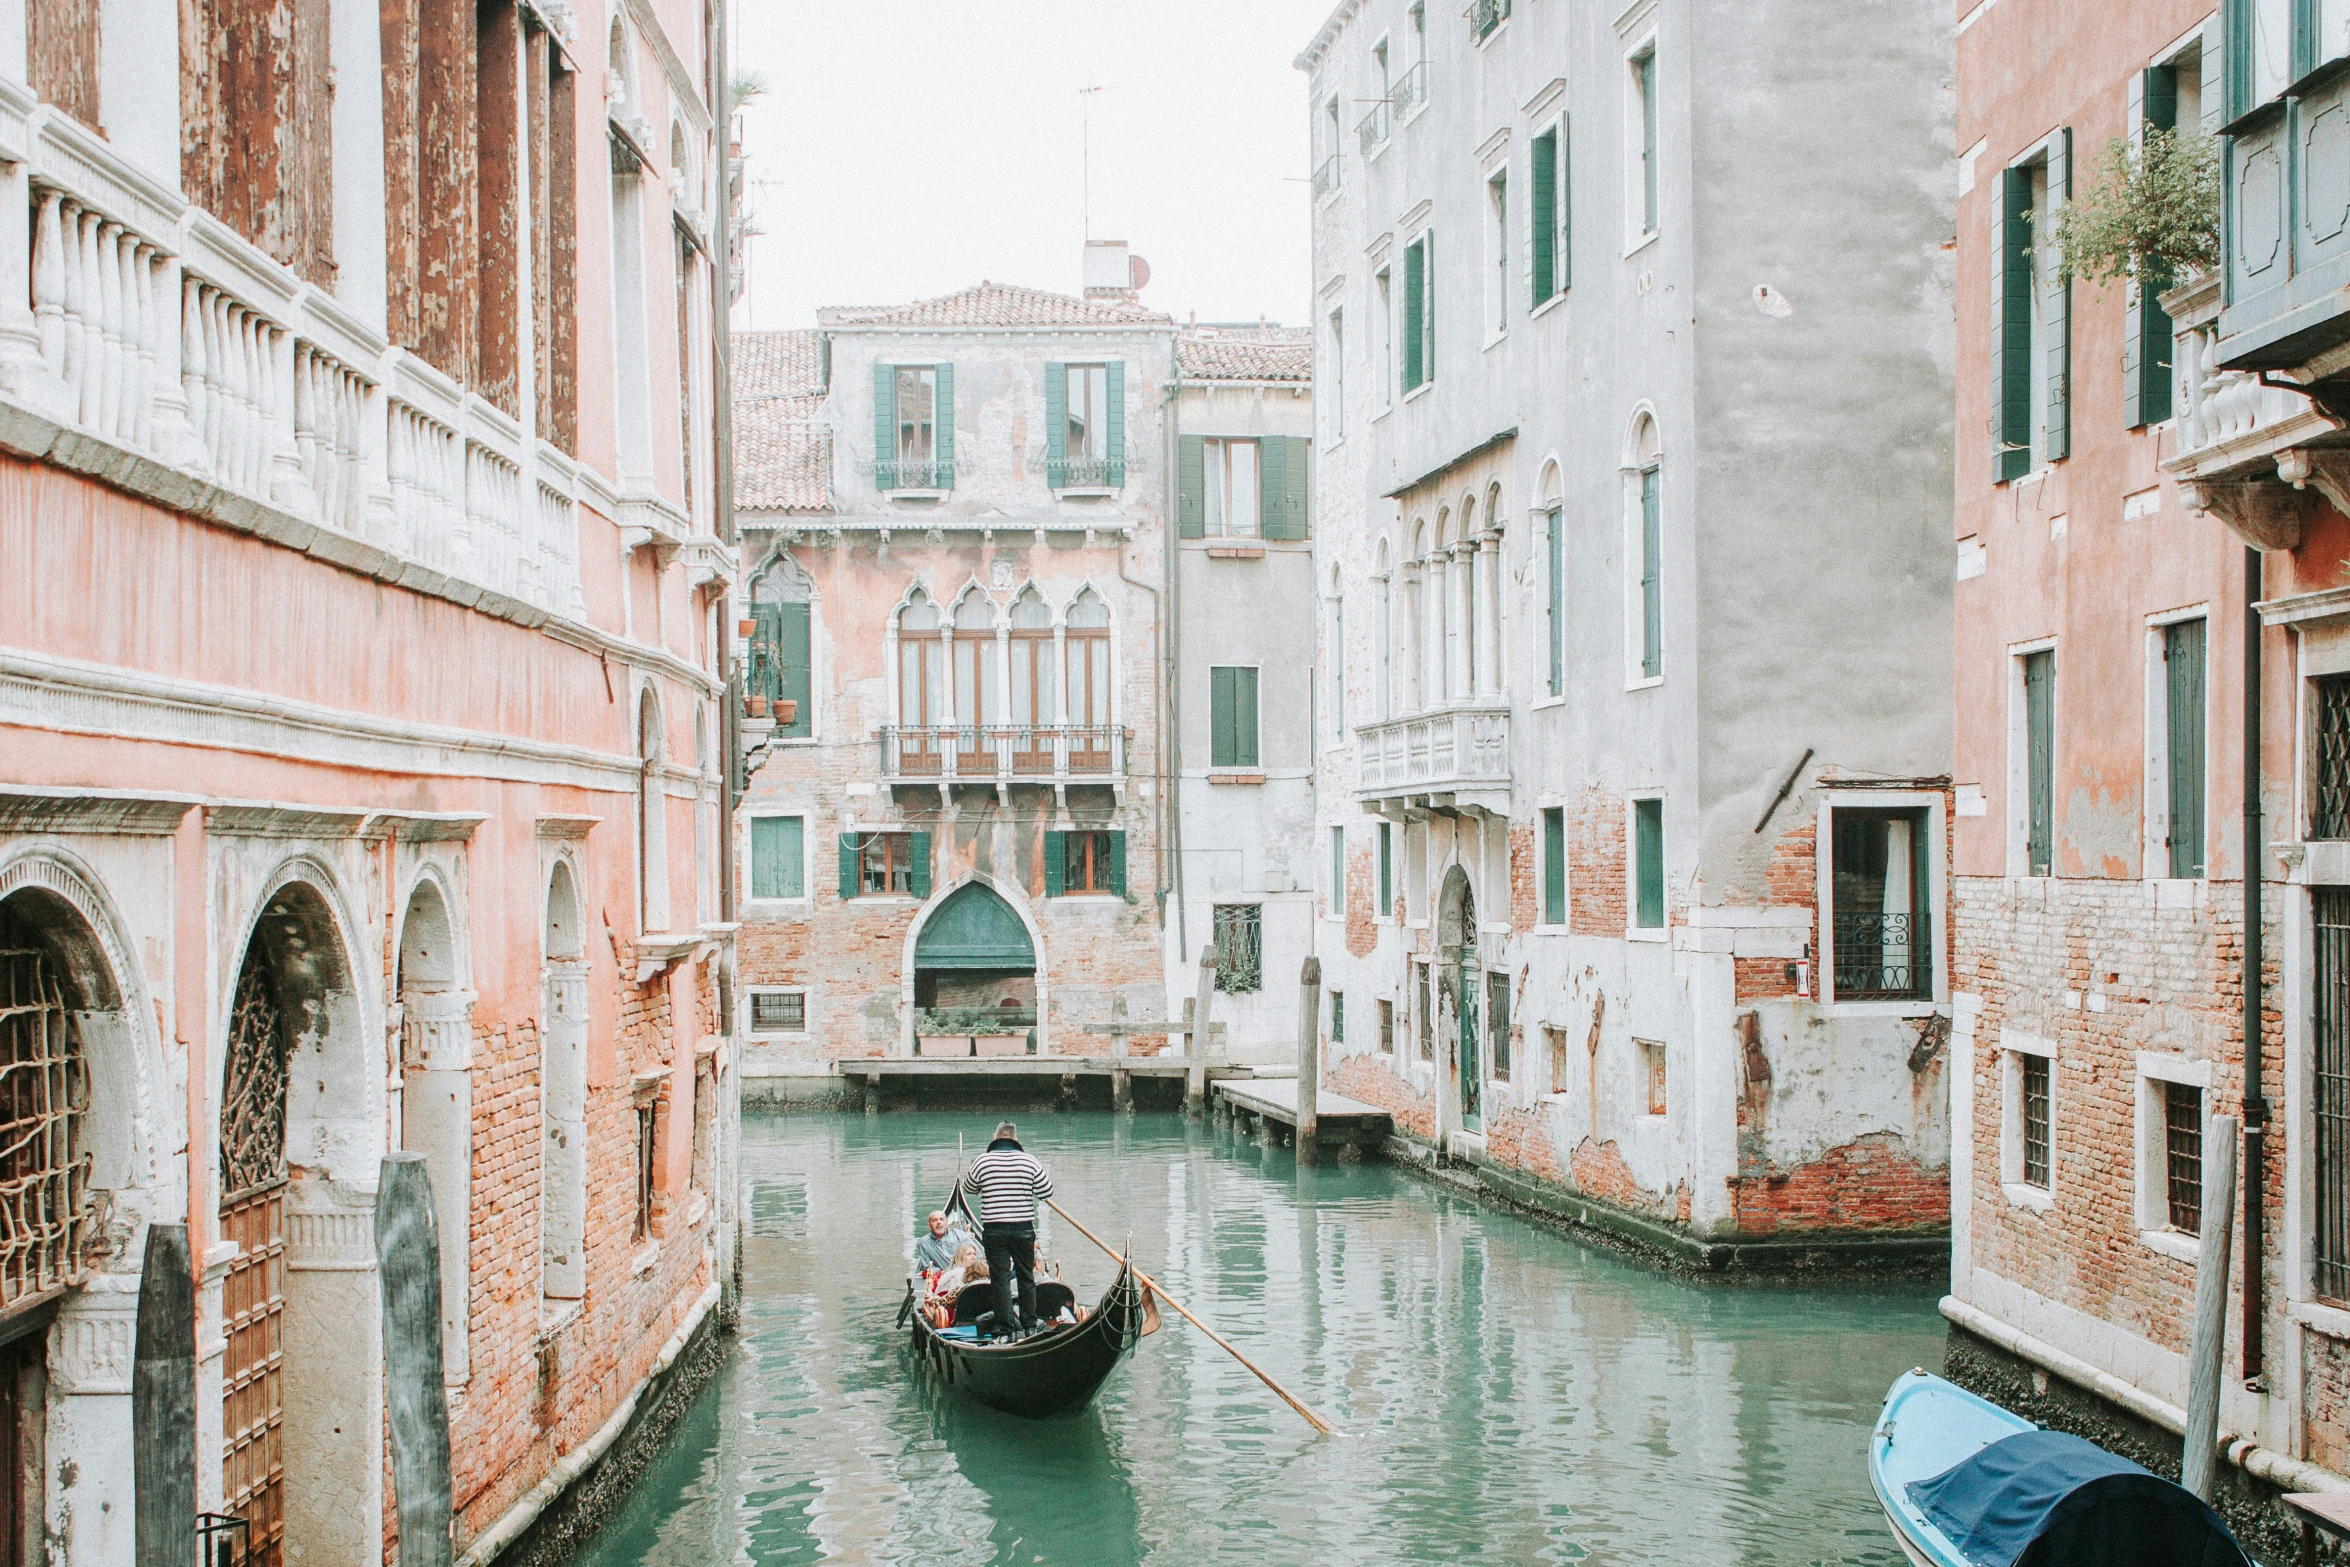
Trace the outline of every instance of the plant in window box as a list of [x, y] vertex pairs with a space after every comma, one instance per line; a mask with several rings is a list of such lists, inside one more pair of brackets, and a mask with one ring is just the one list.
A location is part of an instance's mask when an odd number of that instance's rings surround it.
[[2126, 278], [2138, 282], [2147, 294], [2159, 294], [2215, 267], [2221, 257], [2219, 153], [2215, 138], [2150, 127], [2139, 145], [2120, 137], [2107, 142], [2088, 187], [2051, 216], [2044, 237], [2057, 248], [2059, 280], [2104, 283]]

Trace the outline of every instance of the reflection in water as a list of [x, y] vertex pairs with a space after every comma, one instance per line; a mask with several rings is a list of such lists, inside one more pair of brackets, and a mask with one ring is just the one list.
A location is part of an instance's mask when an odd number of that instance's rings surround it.
[[[1320, 1440], [1264, 1387], [1170, 1313], [1081, 1415], [1043, 1423], [1006, 1417], [918, 1381], [893, 1321], [915, 1227], [953, 1178], [955, 1133], [983, 1136], [993, 1116], [749, 1117], [742, 1158], [750, 1196], [742, 1332], [673, 1443], [582, 1561], [597, 1567], [864, 1562], [1119, 1567], [1124, 1564], [1387, 1562], [1897, 1564], [1900, 1559], [1869, 1496], [1860, 1447], [1887, 1385], [1902, 1369], [1939, 1360], [1941, 1333], [1932, 1291], [1732, 1288], [1681, 1283], [1441, 1193], [1379, 1165], [1298, 1170], [1292, 1158], [1164, 1117], [1034, 1116], [1026, 1143], [1052, 1167], [1065, 1204], [1107, 1241], [1131, 1236], [1138, 1262], [1352, 1437]], [[1107, 1286], [1114, 1266], [1063, 1225], [1046, 1248], [1083, 1299]]]

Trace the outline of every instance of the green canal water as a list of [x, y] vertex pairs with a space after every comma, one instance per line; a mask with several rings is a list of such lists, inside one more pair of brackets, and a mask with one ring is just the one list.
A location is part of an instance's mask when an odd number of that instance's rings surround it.
[[[958, 1131], [976, 1153], [995, 1118], [981, 1113], [747, 1117], [742, 1161], [749, 1196], [741, 1327], [717, 1376], [619, 1514], [581, 1559], [594, 1567], [815, 1563], [1028, 1564], [1554, 1563], [1885, 1564], [1901, 1561], [1869, 1494], [1862, 1444], [1889, 1382], [1912, 1365], [1939, 1365], [1942, 1335], [1933, 1290], [1735, 1288], [1684, 1283], [1435, 1189], [1380, 1163], [1298, 1170], [1292, 1157], [1168, 1116], [1024, 1115], [1024, 1141], [1052, 1170], [1063, 1205], [1106, 1239], [1130, 1237], [1137, 1262], [1349, 1436], [1321, 1439], [1233, 1360], [1170, 1313], [1080, 1416], [1042, 1423], [1003, 1417], [919, 1380], [894, 1322], [914, 1229], [953, 1179]], [[1105, 1287], [1114, 1268], [1064, 1224], [1052, 1220], [1044, 1246], [1083, 1299]]]

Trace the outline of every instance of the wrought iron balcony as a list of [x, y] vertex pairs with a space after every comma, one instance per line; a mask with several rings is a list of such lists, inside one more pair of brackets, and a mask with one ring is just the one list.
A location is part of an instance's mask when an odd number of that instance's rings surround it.
[[1429, 712], [1357, 727], [1357, 798], [1406, 804], [1416, 801], [1433, 806], [1462, 803], [1506, 810], [1510, 785], [1510, 714], [1506, 703], [1496, 696]]
[[885, 459], [875, 464], [877, 488], [884, 490], [952, 490], [954, 483], [954, 464], [952, 460], [912, 459]]
[[1123, 486], [1126, 466], [1122, 460], [1083, 458], [1047, 459], [1047, 484], [1054, 489], [1077, 488], [1119, 488]]
[[1411, 111], [1426, 100], [1428, 93], [1428, 69], [1426, 61], [1412, 65], [1395, 82], [1390, 97], [1394, 113], [1399, 119], [1409, 115]]
[[1475, 42], [1483, 42], [1511, 13], [1510, 0], [1474, 0], [1468, 12]]
[[1342, 169], [1340, 155], [1333, 151], [1318, 167], [1313, 177], [1313, 198], [1318, 201], [1340, 189], [1342, 178]]
[[1359, 148], [1366, 156], [1388, 139], [1392, 120], [1392, 106], [1389, 98], [1382, 98], [1375, 101], [1358, 122], [1357, 128]]
[[1932, 996], [1932, 955], [1928, 940], [1930, 923], [1925, 913], [1837, 912], [1832, 920], [1834, 999], [1838, 1001], [1883, 1000], [1930, 1000]]
[[906, 725], [881, 727], [878, 732], [881, 772], [885, 782], [988, 785], [1093, 783], [1123, 786], [1126, 771], [1128, 731], [1113, 726], [1051, 725], [1005, 726]]

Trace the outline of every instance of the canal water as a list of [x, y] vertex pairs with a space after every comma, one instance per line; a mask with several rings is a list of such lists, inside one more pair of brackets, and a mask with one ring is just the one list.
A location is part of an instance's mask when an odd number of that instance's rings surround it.
[[[1042, 1423], [1003, 1417], [920, 1380], [894, 1321], [915, 1228], [954, 1178], [958, 1132], [976, 1154], [995, 1115], [746, 1116], [742, 1158], [748, 1197], [741, 1331], [673, 1441], [582, 1560], [595, 1567], [818, 1563], [1031, 1564], [1552, 1563], [1899, 1564], [1865, 1477], [1862, 1445], [1889, 1382], [1912, 1365], [1939, 1365], [1942, 1336], [1933, 1289], [1701, 1286], [1656, 1273], [1372, 1163], [1298, 1170], [1293, 1157], [1171, 1116], [1030, 1113], [1023, 1140], [1052, 1170], [1062, 1204], [1112, 1245], [1129, 1236], [1138, 1263], [1348, 1436], [1321, 1439], [1245, 1370], [1170, 1312], [1080, 1416]], [[1044, 1249], [1085, 1300], [1108, 1284], [1114, 1265], [1049, 1214]]]

